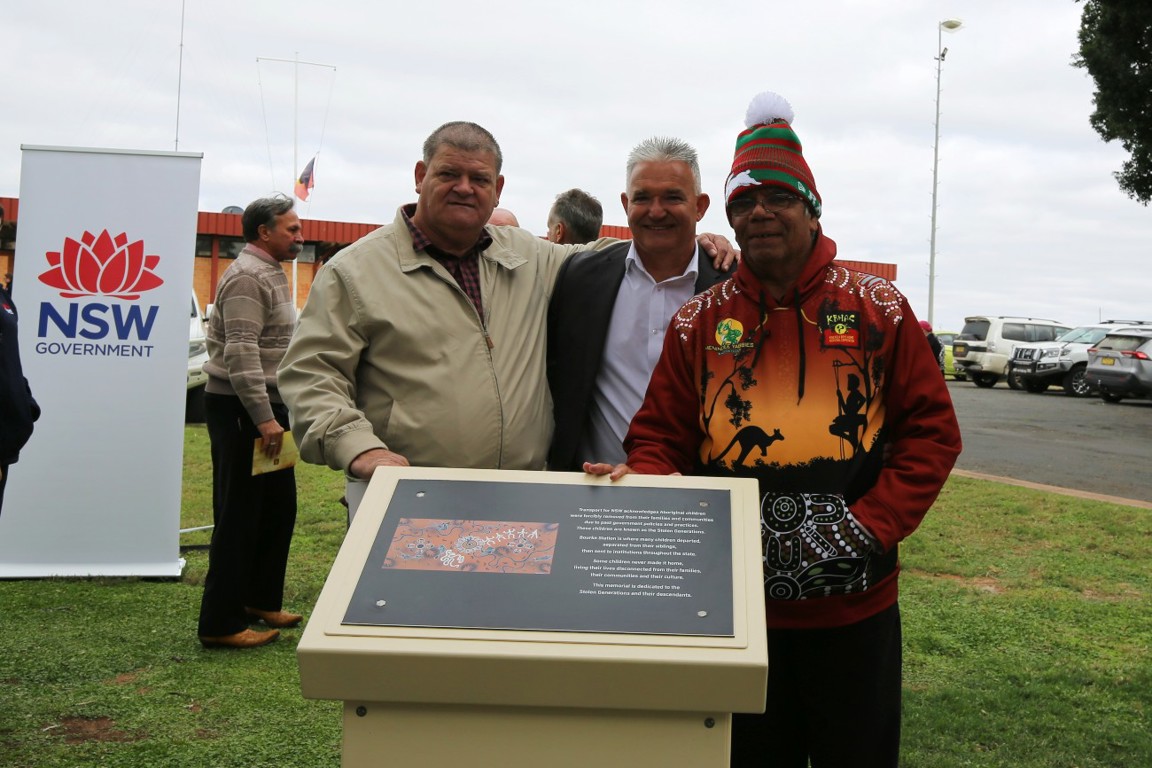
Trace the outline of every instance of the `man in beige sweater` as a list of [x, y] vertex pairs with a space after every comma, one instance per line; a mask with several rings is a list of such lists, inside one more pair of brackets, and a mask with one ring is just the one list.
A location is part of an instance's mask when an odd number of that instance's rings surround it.
[[[302, 225], [289, 197], [279, 196], [255, 200], [244, 211], [241, 222], [247, 244], [219, 282], [207, 337], [209, 359], [204, 368], [209, 377], [205, 393], [205, 411], [212, 452], [214, 529], [199, 620], [199, 639], [205, 647], [251, 648], [273, 642], [279, 635], [278, 629], [298, 625], [303, 617], [282, 611], [285, 570], [296, 514], [295, 472], [290, 468], [252, 476], [254, 445], [258, 439], [265, 456], [278, 457], [289, 419], [276, 384], [276, 369], [284, 355], [295, 324], [295, 307], [281, 262], [294, 260], [303, 246]], [[248, 625], [259, 620], [272, 629], [253, 631]]]

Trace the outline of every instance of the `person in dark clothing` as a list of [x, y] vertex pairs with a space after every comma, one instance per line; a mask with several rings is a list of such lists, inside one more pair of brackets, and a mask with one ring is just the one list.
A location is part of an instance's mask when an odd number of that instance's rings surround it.
[[922, 320], [918, 323], [924, 332], [934, 356], [938, 362], [942, 375], [944, 372], [944, 350], [942, 345], [934, 333], [931, 325], [928, 321]]
[[[33, 431], [33, 423], [40, 417], [40, 409], [32, 394], [21, 364], [17, 335], [18, 315], [10, 294], [11, 286], [10, 282], [8, 288], [0, 287], [0, 509], [2, 509], [4, 492], [9, 473], [9, 466], [18, 460], [20, 450], [25, 446]], [[4, 211], [0, 207], [0, 225], [3, 221]]]

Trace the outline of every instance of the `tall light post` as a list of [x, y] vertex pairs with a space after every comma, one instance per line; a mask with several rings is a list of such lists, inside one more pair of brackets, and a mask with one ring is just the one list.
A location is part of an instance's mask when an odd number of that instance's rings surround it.
[[934, 290], [936, 274], [935, 270], [937, 219], [938, 166], [939, 153], [941, 78], [942, 65], [948, 50], [942, 46], [942, 31], [954, 32], [963, 25], [960, 19], [948, 19], [938, 22], [938, 33], [935, 114], [935, 136], [933, 148], [932, 194], [928, 306], [927, 319], [930, 325], [934, 323]]

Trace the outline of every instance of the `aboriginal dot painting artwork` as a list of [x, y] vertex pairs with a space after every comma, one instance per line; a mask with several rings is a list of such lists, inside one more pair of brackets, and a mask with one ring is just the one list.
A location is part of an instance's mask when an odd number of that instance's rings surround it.
[[553, 523], [474, 520], [455, 520], [405, 518], [399, 521], [381, 568], [390, 569], [531, 574], [547, 574], [551, 571], [559, 526]]

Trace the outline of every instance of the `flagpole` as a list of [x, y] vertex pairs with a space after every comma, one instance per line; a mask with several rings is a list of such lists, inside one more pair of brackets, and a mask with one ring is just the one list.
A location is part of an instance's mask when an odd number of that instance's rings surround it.
[[[293, 110], [294, 114], [293, 129], [293, 174], [298, 173], [298, 124], [299, 120], [298, 107], [299, 69], [300, 64], [327, 68], [335, 70], [336, 66], [311, 62], [301, 62], [297, 50], [292, 60], [266, 57], [257, 57], [257, 62], [264, 61], [294, 64], [294, 99]], [[293, 304], [298, 310], [297, 260], [293, 259], [291, 270], [291, 283]], [[293, 177], [292, 189], [294, 189], [297, 177]]]
[[179, 49], [178, 72], [178, 84], [177, 89], [176, 112], [175, 139], [174, 151], [179, 151], [180, 108], [181, 104], [182, 76], [182, 65], [184, 42], [185, 12], [185, 4], [182, 0], [181, 9], [180, 40]]

